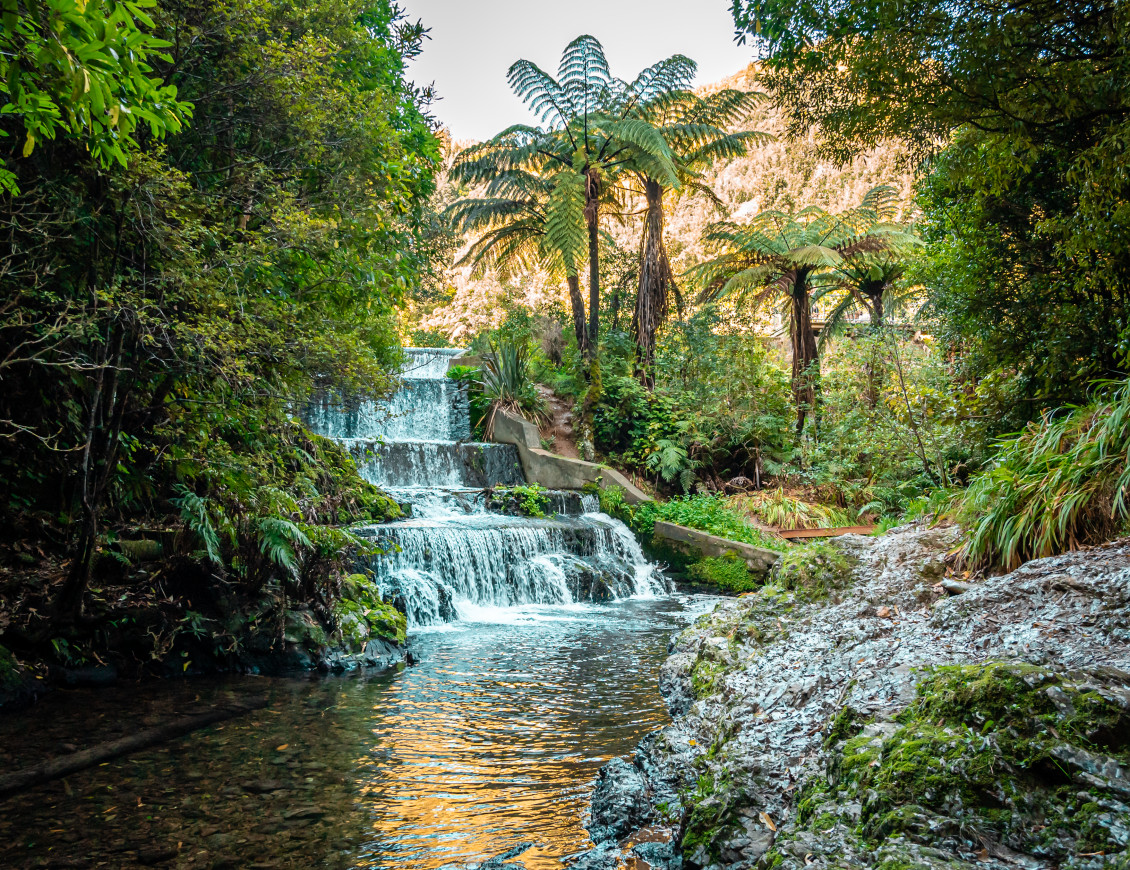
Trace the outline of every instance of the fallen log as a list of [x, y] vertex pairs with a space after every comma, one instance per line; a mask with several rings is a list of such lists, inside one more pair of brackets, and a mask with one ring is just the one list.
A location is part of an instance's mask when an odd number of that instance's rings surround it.
[[240, 704], [216, 708], [205, 713], [190, 716], [139, 731], [121, 738], [61, 757], [48, 760], [9, 774], [0, 775], [0, 797], [4, 797], [107, 761], [128, 754], [186, 735], [198, 729], [266, 707], [266, 698], [250, 700]]

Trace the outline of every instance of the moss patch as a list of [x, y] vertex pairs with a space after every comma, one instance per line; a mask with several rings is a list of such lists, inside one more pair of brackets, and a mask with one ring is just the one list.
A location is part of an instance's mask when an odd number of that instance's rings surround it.
[[855, 801], [862, 805], [856, 832], [872, 848], [900, 835], [924, 846], [942, 844], [977, 852], [986, 841], [1059, 864], [1082, 852], [1112, 855], [1123, 852], [1119, 839], [1128, 819], [1116, 820], [1122, 785], [1105, 779], [1102, 771], [1130, 764], [1126, 745], [1130, 714], [1124, 697], [1106, 688], [1101, 677], [1059, 675], [1047, 668], [1011, 662], [997, 662], [973, 666], [941, 667], [931, 671], [921, 683], [915, 700], [885, 731], [875, 727], [859, 730], [852, 716], [841, 713], [831, 731], [838, 743], [828, 766], [828, 791], [808, 795], [801, 819], [812, 828], [824, 814], [823, 806]]
[[350, 652], [361, 652], [369, 640], [375, 637], [384, 639], [402, 646], [407, 640], [406, 616], [392, 605], [381, 600], [379, 591], [369, 578], [359, 574], [353, 574], [343, 584], [342, 597], [335, 608], [335, 615], [338, 625], [337, 637]]
[[771, 572], [771, 581], [786, 589], [794, 591], [807, 600], [819, 600], [827, 597], [832, 591], [845, 588], [851, 581], [852, 563], [833, 542], [825, 541], [796, 546], [784, 553]]
[[712, 587], [729, 594], [738, 594], [756, 590], [760, 585], [757, 579], [749, 572], [743, 559], [733, 553], [728, 553], [723, 556], [703, 558], [689, 566], [688, 573], [694, 581]]

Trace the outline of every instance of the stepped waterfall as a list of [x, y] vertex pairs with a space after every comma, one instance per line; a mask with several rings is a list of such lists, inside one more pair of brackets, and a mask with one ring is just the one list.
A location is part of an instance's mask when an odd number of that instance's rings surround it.
[[532, 604], [564, 604], [661, 595], [669, 589], [665, 577], [646, 560], [634, 536], [623, 524], [600, 512], [595, 496], [549, 492], [550, 508], [545, 518], [517, 517], [489, 510], [487, 488], [525, 483], [516, 449], [511, 445], [469, 442], [470, 417], [465, 388], [445, 376], [457, 349], [407, 348], [401, 388], [386, 404], [364, 401], [341, 404], [321, 401], [308, 410], [308, 420], [313, 430], [346, 444], [364, 477], [411, 507], [408, 519], [359, 529], [359, 534], [376, 540], [386, 553], [370, 558], [375, 580], [386, 600], [400, 600], [414, 626], [481, 618], [485, 610]]

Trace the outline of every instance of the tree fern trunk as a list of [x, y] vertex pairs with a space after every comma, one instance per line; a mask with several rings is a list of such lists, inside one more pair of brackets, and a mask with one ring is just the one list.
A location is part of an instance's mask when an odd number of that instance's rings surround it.
[[632, 329], [637, 343], [638, 376], [642, 384], [650, 389], [654, 387], [654, 353], [657, 332], [665, 320], [669, 310], [669, 291], [674, 284], [674, 277], [668, 259], [664, 241], [663, 186], [649, 179], [644, 184], [647, 205], [640, 251], [639, 284]]
[[599, 208], [600, 180], [599, 171], [594, 168], [588, 170], [586, 175], [585, 194], [586, 199], [585, 210], [585, 218], [588, 231], [589, 279], [589, 301], [588, 358], [591, 362], [596, 356], [599, 334], [600, 283], [599, 278]]
[[790, 295], [791, 301], [790, 336], [793, 360], [792, 369], [792, 383], [797, 412], [797, 436], [801, 434], [809, 411], [815, 414], [819, 374], [819, 365], [816, 338], [811, 319], [811, 304], [806, 275], [800, 275], [794, 283]]
[[567, 276], [567, 281], [577, 345], [581, 352], [587, 356], [589, 343], [584, 300], [581, 292], [579, 276], [575, 274]]

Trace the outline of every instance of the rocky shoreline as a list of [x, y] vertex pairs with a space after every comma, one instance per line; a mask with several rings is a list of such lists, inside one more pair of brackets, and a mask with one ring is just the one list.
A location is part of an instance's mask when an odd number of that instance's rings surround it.
[[946, 554], [957, 542], [954, 529], [907, 526], [878, 537], [846, 536], [813, 554], [813, 563], [755, 593], [724, 604], [674, 639], [659, 684], [675, 721], [642, 741], [631, 759], [617, 759], [600, 771], [588, 825], [596, 847], [575, 859], [572, 870], [718, 868], [883, 867], [1086, 868], [1130, 868], [1130, 541], [1030, 562], [1011, 574], [984, 579], [957, 596], [964, 583], [945, 582]]

